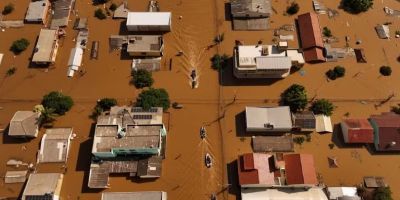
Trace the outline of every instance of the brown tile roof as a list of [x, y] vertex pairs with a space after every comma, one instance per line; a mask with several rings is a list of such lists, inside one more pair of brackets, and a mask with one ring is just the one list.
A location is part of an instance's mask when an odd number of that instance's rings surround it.
[[297, 184], [306, 184], [315, 185], [318, 183], [315, 170], [313, 156], [309, 154], [287, 154], [289, 155], [284, 155], [285, 166], [286, 176], [286, 180], [288, 185]]
[[298, 24], [302, 46], [303, 50], [304, 49], [315, 47], [319, 47], [324, 48], [321, 32], [318, 16], [317, 14], [313, 13], [304, 13], [306, 14], [299, 15], [298, 18]]

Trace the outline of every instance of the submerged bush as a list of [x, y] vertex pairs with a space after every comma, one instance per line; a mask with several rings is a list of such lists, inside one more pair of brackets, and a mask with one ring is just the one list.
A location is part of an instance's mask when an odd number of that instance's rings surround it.
[[298, 3], [294, 2], [293, 1], [289, 7], [288, 5], [286, 12], [288, 13], [286, 14], [292, 15], [296, 14], [296, 12], [297, 14], [300, 8]]
[[381, 75], [386, 76], [390, 76], [392, 72], [392, 70], [390, 66], [381, 66], [379, 71]]
[[107, 16], [106, 15], [102, 9], [100, 8], [99, 8], [95, 10], [95, 12], [94, 16], [99, 19], [101, 20], [106, 19]]

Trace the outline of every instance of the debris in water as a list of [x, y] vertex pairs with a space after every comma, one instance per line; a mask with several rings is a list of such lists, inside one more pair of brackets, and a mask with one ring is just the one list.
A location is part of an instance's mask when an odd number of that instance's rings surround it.
[[27, 163], [24, 163], [24, 162], [20, 160], [11, 159], [7, 161], [6, 165], [9, 166], [14, 166], [19, 167], [21, 165], [27, 165]]

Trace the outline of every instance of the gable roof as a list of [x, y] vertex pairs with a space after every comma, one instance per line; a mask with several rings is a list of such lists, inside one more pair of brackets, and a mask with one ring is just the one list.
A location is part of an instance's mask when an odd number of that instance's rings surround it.
[[313, 47], [317, 47], [324, 48], [321, 32], [318, 16], [317, 14], [313, 13], [304, 13], [306, 14], [299, 15], [298, 18], [298, 24], [300, 37], [302, 45], [302, 48], [305, 49]]
[[[373, 143], [373, 129], [368, 120], [366, 119], [347, 119], [342, 121], [342, 123], [346, 126], [341, 128], [348, 128], [347, 133], [348, 131], [347, 137], [349, 138], [345, 138], [345, 140], [347, 139], [349, 143]], [[342, 136], [346, 137], [345, 135]]]
[[321, 48], [311, 47], [313, 48], [308, 49], [303, 51], [304, 59], [307, 62], [324, 62], [326, 60], [323, 53], [323, 49]]
[[270, 165], [270, 159], [274, 159], [272, 155], [259, 153], [248, 153], [238, 157], [238, 169], [239, 183], [241, 186], [250, 184], [276, 185], [275, 179], [274, 170]]
[[399, 115], [392, 113], [383, 113], [380, 115], [374, 115], [370, 117], [371, 124], [374, 128], [378, 140], [376, 142], [378, 152], [379, 151], [400, 151], [400, 115]]
[[284, 155], [285, 166], [286, 176], [286, 180], [288, 185], [297, 184], [308, 184], [315, 185], [318, 183], [316, 175], [313, 156], [310, 154], [287, 154], [289, 155]]
[[32, 111], [17, 111], [14, 115], [10, 122], [9, 130], [8, 134], [11, 136], [20, 136], [37, 137], [38, 129], [38, 122], [40, 114], [41, 113], [36, 113]]
[[232, 0], [230, 6], [231, 4], [231, 13], [233, 17], [267, 17], [271, 15], [272, 11], [271, 3], [270, 0]]

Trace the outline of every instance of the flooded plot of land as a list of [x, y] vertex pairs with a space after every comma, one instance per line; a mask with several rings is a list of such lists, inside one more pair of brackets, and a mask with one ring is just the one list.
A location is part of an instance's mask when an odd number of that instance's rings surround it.
[[[163, 162], [163, 173], [161, 178], [154, 181], [131, 180], [125, 176], [110, 177], [111, 188], [103, 191], [127, 191], [160, 190], [167, 191], [169, 199], [207, 199], [211, 193], [217, 193], [220, 199], [235, 199], [237, 188], [234, 181], [236, 173], [233, 162], [240, 154], [251, 152], [251, 137], [243, 134], [243, 120], [240, 115], [246, 105], [277, 105], [280, 93], [293, 83], [300, 83], [306, 87], [310, 98], [328, 98], [338, 106], [333, 117], [333, 122], [338, 123], [348, 111], [351, 117], [366, 117], [372, 114], [389, 110], [390, 105], [398, 104], [400, 90], [398, 54], [399, 39], [393, 37], [395, 31], [400, 28], [397, 18], [386, 16], [383, 10], [384, 5], [399, 10], [400, 6], [396, 1], [375, 1], [373, 9], [357, 16], [348, 14], [338, 8], [338, 1], [320, 0], [327, 8], [337, 10], [339, 15], [333, 18], [320, 14], [320, 25], [329, 27], [335, 37], [339, 39], [332, 47], [345, 47], [345, 35], [350, 37], [350, 47], [365, 49], [367, 64], [356, 63], [355, 58], [350, 57], [337, 62], [309, 65], [283, 80], [271, 81], [248, 81], [233, 79], [231, 66], [220, 75], [210, 67], [209, 59], [216, 53], [232, 55], [236, 39], [250, 45], [262, 40], [264, 44], [272, 44], [274, 30], [284, 25], [294, 25], [295, 16], [283, 16], [289, 2], [272, 0], [274, 13], [271, 19], [270, 31], [233, 31], [229, 16], [226, 12], [227, 3], [223, 1], [207, 0], [198, 1], [186, 0], [160, 0], [160, 10], [172, 12], [172, 31], [164, 35], [165, 49], [160, 71], [153, 74], [155, 79], [154, 87], [162, 87], [167, 89], [172, 100], [185, 105], [183, 110], [170, 110], [164, 121], [168, 129], [166, 158]], [[6, 128], [14, 112], [18, 110], [31, 110], [34, 105], [39, 104], [42, 96], [53, 89], [72, 96], [75, 101], [73, 109], [55, 123], [56, 127], [73, 127], [78, 137], [72, 141], [67, 166], [39, 164], [36, 170], [40, 172], [66, 172], [61, 197], [68, 199], [99, 199], [101, 190], [90, 190], [86, 187], [91, 156], [93, 121], [88, 117], [97, 99], [104, 97], [115, 97], [121, 105], [131, 103], [140, 91], [130, 85], [131, 58], [126, 58], [118, 51], [109, 51], [108, 40], [110, 35], [127, 33], [124, 27], [124, 20], [99, 20], [93, 17], [94, 10], [103, 5], [93, 6], [90, 0], [76, 1], [76, 10], [70, 19], [66, 37], [60, 41], [60, 46], [55, 65], [47, 69], [28, 67], [39, 31], [43, 26], [39, 24], [28, 24], [18, 29], [7, 29], [0, 33], [0, 53], [5, 53], [0, 68], [0, 129]], [[400, 182], [397, 176], [400, 167], [392, 163], [399, 163], [399, 155], [373, 155], [364, 147], [341, 147], [339, 142], [332, 150], [328, 146], [337, 134], [312, 134], [312, 142], [295, 147], [296, 152], [305, 152], [314, 154], [317, 169], [326, 184], [335, 186], [359, 184], [363, 175], [384, 176], [392, 188], [400, 188]], [[69, 52], [75, 45], [74, 39], [77, 33], [72, 28], [75, 17], [87, 17], [89, 26], [89, 45], [93, 41], [100, 41], [98, 60], [89, 60], [90, 52], [85, 50], [82, 67], [86, 74], [67, 78]], [[45, 133], [42, 129], [38, 138], [28, 141], [18, 141], [3, 134], [0, 147], [0, 177], [13, 168], [4, 168], [8, 159], [17, 159], [27, 163], [35, 163], [41, 137]], [[16, 10], [2, 20], [22, 20], [30, 0], [1, 0], [0, 8], [11, 2], [16, 5]], [[9, 51], [12, 41], [23, 37], [28, 39], [31, 43], [26, 51], [16, 57]], [[0, 196], [16, 197], [20, 194], [23, 184], [6, 184], [0, 182]], [[346, 77], [327, 82], [325, 72], [337, 64], [346, 67]], [[379, 39], [373, 27], [390, 21], [392, 39], [387, 40]], [[148, 0], [128, 0], [128, 7], [133, 11], [147, 11]], [[199, 89], [191, 89], [190, 73], [195, 68], [199, 74]], [[381, 77], [378, 72], [381, 65], [389, 65], [394, 69], [391, 77]], [[210, 170], [204, 166], [204, 154], [209, 152], [216, 162]], [[226, 39], [219, 45], [206, 50], [213, 42], [213, 38], [220, 33], [224, 33]], [[301, 13], [312, 11], [312, 1], [299, 1]], [[397, 95], [390, 102], [375, 110], [374, 104], [393, 94]], [[327, 156], [336, 156], [339, 168], [329, 168]], [[199, 129], [202, 125], [206, 127], [208, 136], [204, 142], [199, 138]], [[17, 69], [14, 75], [6, 77], [6, 71], [13, 66]], [[289, 47], [299, 47], [295, 40], [289, 42]], [[393, 189], [395, 199], [400, 198], [400, 192]], [[179, 51], [184, 51], [183, 56], [175, 56]], [[356, 40], [363, 41], [359, 46], [355, 44]], [[287, 32], [297, 38], [296, 32]], [[360, 104], [362, 100], [368, 104]]]

